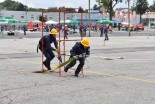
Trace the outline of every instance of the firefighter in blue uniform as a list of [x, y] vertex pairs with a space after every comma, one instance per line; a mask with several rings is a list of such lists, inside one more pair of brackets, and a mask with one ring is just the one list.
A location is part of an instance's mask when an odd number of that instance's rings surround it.
[[[50, 62], [55, 56], [56, 55], [52, 52], [55, 51], [58, 53], [60, 52], [57, 45], [56, 34], [57, 36], [57, 30], [56, 29], [52, 29], [50, 32], [50, 34], [44, 36], [44, 37], [39, 40], [38, 48], [41, 50], [46, 58], [46, 59], [43, 63], [48, 70], [51, 70], [50, 63]], [[55, 48], [51, 47], [51, 44], [54, 43]], [[42, 48], [42, 40], [43, 38], [43, 51]]]
[[66, 72], [67, 72], [69, 68], [73, 67], [76, 63], [77, 59], [79, 61], [79, 64], [75, 72], [75, 76], [78, 77], [78, 75], [83, 67], [85, 63], [85, 59], [87, 55], [88, 57], [90, 54], [90, 42], [88, 38], [82, 38], [84, 39], [80, 42], [76, 42], [75, 44], [70, 51], [71, 57], [70, 55], [71, 58], [74, 57], [76, 58], [76, 60], [74, 60], [67, 65], [64, 70]]

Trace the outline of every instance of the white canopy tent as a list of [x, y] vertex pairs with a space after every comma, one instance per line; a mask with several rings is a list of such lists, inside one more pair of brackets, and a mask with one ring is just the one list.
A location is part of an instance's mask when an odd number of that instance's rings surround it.
[[63, 21], [65, 20], [61, 20], [60, 23], [65, 23], [63, 22], [67, 23], [71, 23], [71, 20], [67, 19], [68, 20]]
[[45, 22], [45, 24], [57, 24], [59, 23], [52, 20], [48, 20], [50, 21]]
[[126, 22], [123, 22], [120, 24], [124, 25], [128, 25], [130, 23]]
[[38, 20], [34, 20], [34, 21], [31, 22], [39, 23], [42, 22]]

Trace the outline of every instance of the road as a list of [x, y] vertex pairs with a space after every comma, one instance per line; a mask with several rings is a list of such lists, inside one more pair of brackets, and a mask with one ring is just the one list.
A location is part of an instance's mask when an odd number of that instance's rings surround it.
[[[1, 37], [0, 42], [0, 73], [0, 104], [154, 104], [155, 100], [155, 63], [155, 37], [154, 30], [149, 31], [139, 32], [132, 32], [130, 37], [127, 32], [114, 32], [109, 35], [109, 41], [102, 41], [105, 39], [103, 37], [99, 37], [99, 33], [97, 34], [91, 34], [91, 37], [87, 37], [91, 40], [91, 53], [90, 57], [86, 59], [86, 62], [84, 68], [84, 75], [80, 74], [78, 78], [74, 77], [74, 70], [76, 69], [77, 65], [71, 69], [66, 74], [61, 68], [61, 78], [58, 70], [51, 73], [37, 73], [35, 72], [42, 69], [41, 61], [42, 62], [41, 52], [37, 53], [36, 51], [36, 47], [41, 36], [41, 33], [33, 33], [29, 32], [26, 36], [20, 35], [22, 36], [5, 36]], [[65, 53], [68, 54], [75, 41], [65, 41], [66, 49]], [[51, 62], [51, 67], [54, 67], [60, 64], [56, 58]], [[69, 38], [71, 40], [79, 39], [78, 35], [70, 35]], [[61, 42], [61, 53], [63, 53], [63, 42]], [[68, 55], [67, 57], [61, 56], [66, 60], [68, 59]]]

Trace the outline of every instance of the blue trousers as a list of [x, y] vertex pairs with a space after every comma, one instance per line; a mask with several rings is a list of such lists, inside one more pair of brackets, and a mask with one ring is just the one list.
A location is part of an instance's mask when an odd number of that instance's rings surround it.
[[[80, 58], [78, 59], [79, 63], [79, 64], [75, 72], [75, 74], [77, 74], [78, 75], [83, 67], [85, 63], [85, 58]], [[71, 62], [66, 66], [68, 69], [72, 67], [76, 64], [77, 60], [74, 60]]]
[[51, 69], [50, 65], [50, 61], [52, 61], [52, 60], [55, 56], [53, 52], [53, 50], [49, 49], [44, 49], [46, 50], [42, 51], [42, 47], [39, 47], [39, 48], [43, 53], [46, 58], [44, 62], [45, 63], [47, 68], [50, 69]]

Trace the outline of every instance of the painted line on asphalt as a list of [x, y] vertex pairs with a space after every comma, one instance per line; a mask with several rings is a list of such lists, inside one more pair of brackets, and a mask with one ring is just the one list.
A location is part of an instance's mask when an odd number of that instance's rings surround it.
[[[124, 76], [120, 76], [107, 73], [95, 71], [90, 71], [86, 70], [88, 71], [83, 71], [85, 72], [93, 74], [102, 75], [111, 77], [116, 78], [121, 78], [131, 80], [140, 81], [150, 83], [155, 83], [155, 80], [148, 80], [134, 77]], [[19, 59], [11, 59], [10, 57], [11, 60], [20, 61], [34, 64], [41, 64], [36, 62], [30, 61]], [[14, 70], [16, 70], [15, 68]], [[29, 72], [28, 70], [27, 72]], [[22, 71], [22, 70], [21, 69], [21, 71]], [[26, 70], [25, 69], [25, 71], [26, 71]], [[9, 59], [9, 58], [8, 58], [8, 59]]]
[[7, 50], [0, 50], [0, 53], [7, 53], [5, 54], [10, 53], [37, 53], [34, 51], [29, 51], [25, 50], [21, 51], [17, 51]]
[[0, 57], [0, 59], [6, 59], [11, 60], [20, 61], [21, 62], [22, 61], [23, 62], [36, 64], [42, 64], [38, 62], [29, 61], [29, 60], [18, 59], [6, 57]]
[[102, 75], [107, 76], [115, 78], [121, 78], [125, 79], [132, 80], [140, 81], [150, 83], [155, 83], [155, 80], [147, 80], [139, 78], [126, 76], [120, 76], [107, 73], [94, 71], [84, 71], [88, 73]]

